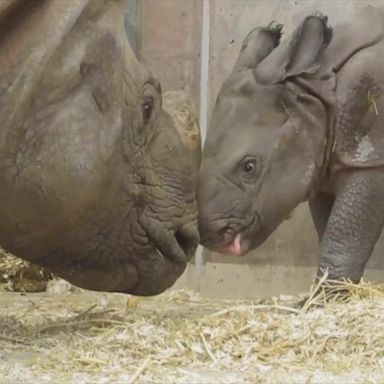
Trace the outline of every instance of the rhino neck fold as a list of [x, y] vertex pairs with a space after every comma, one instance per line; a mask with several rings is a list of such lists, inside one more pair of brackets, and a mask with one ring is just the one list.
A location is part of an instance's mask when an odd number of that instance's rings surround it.
[[[2, 135], [6, 135], [10, 131], [23, 124], [22, 117], [31, 100], [35, 87], [42, 75], [50, 58], [61, 43], [64, 37], [71, 29], [78, 19], [90, 0], [81, 0], [77, 1], [61, 1], [39, 2], [38, 6], [34, 5], [32, 11], [30, 2], [13, 3], [13, 10], [3, 9], [0, 15], [0, 28], [3, 29], [13, 22], [12, 31], [0, 39], [0, 49], [4, 52], [9, 52], [0, 57], [0, 67], [2, 75], [0, 79], [0, 120], [2, 124]], [[4, 143], [4, 137], [0, 142]]]

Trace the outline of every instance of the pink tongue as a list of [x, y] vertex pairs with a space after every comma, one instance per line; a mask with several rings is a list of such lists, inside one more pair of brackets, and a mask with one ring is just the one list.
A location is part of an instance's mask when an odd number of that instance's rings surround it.
[[228, 253], [234, 256], [240, 256], [241, 252], [241, 235], [239, 234], [237, 234], [232, 243], [229, 244], [226, 249], [227, 253]]

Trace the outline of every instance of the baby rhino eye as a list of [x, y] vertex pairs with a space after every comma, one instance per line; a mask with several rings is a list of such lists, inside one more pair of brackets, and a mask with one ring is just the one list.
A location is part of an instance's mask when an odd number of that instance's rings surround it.
[[246, 175], [251, 175], [255, 172], [256, 168], [256, 161], [254, 160], [248, 160], [243, 163], [243, 170]]
[[261, 170], [260, 167], [261, 165], [260, 160], [253, 157], [254, 158], [247, 158], [243, 160], [240, 167], [242, 180], [247, 183], [252, 183], [256, 182], [259, 178]]

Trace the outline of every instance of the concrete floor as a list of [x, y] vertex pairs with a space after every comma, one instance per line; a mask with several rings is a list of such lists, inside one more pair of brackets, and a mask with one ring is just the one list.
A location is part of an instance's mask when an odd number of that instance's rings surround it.
[[[206, 264], [202, 274], [199, 278], [194, 265], [190, 264], [185, 272], [172, 289], [180, 289], [185, 288], [199, 291], [203, 297], [212, 298], [238, 299], [249, 298], [263, 299], [283, 295], [297, 295], [308, 292], [316, 272], [316, 267], [288, 266], [258, 265], [243, 265], [214, 262], [210, 262]], [[383, 278], [384, 272], [381, 270], [367, 269], [364, 276], [364, 280], [375, 282], [384, 282]]]

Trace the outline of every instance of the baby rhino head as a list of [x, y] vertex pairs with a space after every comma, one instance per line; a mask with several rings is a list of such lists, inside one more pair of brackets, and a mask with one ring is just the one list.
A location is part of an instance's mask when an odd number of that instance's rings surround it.
[[318, 15], [307, 17], [289, 38], [280, 43], [281, 25], [253, 29], [245, 39], [233, 71], [223, 85], [218, 95], [204, 149], [198, 185], [199, 228], [202, 244], [213, 250], [240, 256], [260, 245], [300, 202], [306, 199], [313, 181], [322, 162], [322, 153], [325, 142], [325, 113], [323, 105], [314, 95], [304, 92], [296, 80], [316, 75], [319, 67], [318, 62], [324, 49], [331, 39], [331, 31], [326, 24], [326, 18]]

